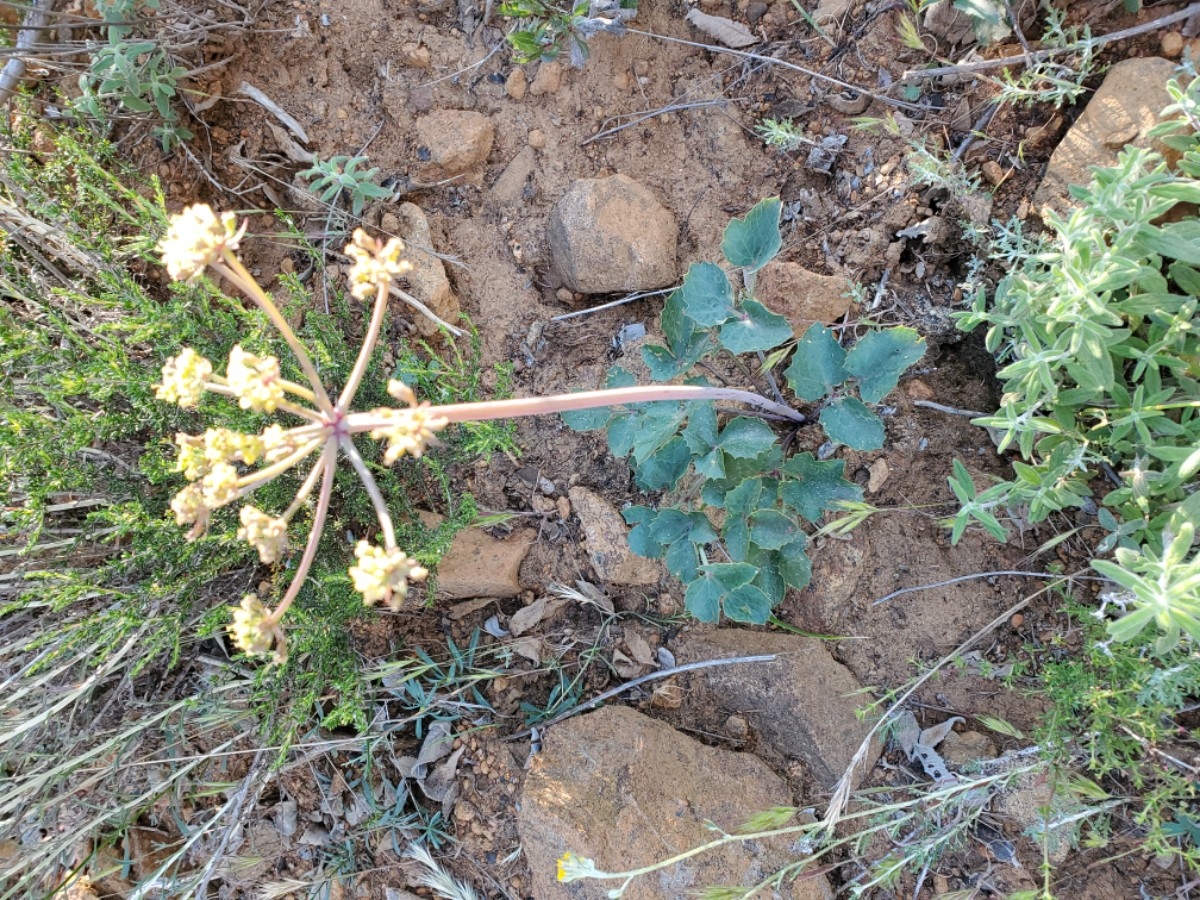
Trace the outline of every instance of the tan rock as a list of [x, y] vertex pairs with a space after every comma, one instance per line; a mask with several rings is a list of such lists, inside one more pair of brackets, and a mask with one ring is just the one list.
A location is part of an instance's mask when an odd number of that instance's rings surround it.
[[998, 186], [1005, 180], [1005, 174], [1003, 168], [996, 160], [986, 160], [981, 167], [981, 171], [986, 181], [993, 186]]
[[798, 338], [814, 323], [831, 324], [849, 313], [853, 302], [846, 294], [850, 287], [850, 281], [841, 275], [830, 276], [814, 273], [795, 263], [772, 261], [757, 274], [755, 297], [766, 306], [787, 319]]
[[[407, 292], [423, 303], [446, 322], [454, 324], [460, 314], [459, 300], [452, 291], [441, 260], [423, 248], [433, 248], [433, 242], [429, 223], [421, 209], [414, 204], [405, 202], [399, 205], [395, 211], [397, 228], [393, 232], [409, 244], [406, 255], [413, 268], [406, 276]], [[413, 322], [419, 333], [425, 337], [438, 333], [438, 326], [426, 316], [412, 309], [401, 301], [396, 300]]]
[[545, 133], [539, 129], [531, 129], [528, 134], [527, 141], [529, 146], [536, 150], [541, 150], [545, 148], [547, 143]]
[[1171, 59], [1177, 59], [1182, 53], [1184, 42], [1183, 38], [1180, 32], [1176, 31], [1169, 31], [1164, 33], [1161, 39], [1161, 50], [1164, 57]]
[[492, 198], [501, 205], [511, 205], [520, 200], [527, 182], [535, 170], [536, 156], [534, 148], [526, 146], [517, 153], [491, 188]]
[[[478, 528], [466, 528], [456, 534], [449, 549], [437, 567], [437, 597], [447, 599], [460, 599], [486, 597], [504, 598], [518, 596], [521, 591], [519, 569], [537, 535], [529, 529], [514, 531], [506, 540], [497, 540]], [[433, 513], [422, 511], [418, 515], [426, 528], [436, 528], [444, 518]]]
[[431, 54], [429, 48], [416, 43], [406, 43], [400, 49], [399, 55], [401, 63], [406, 66], [428, 71], [431, 66]]
[[[672, 647], [678, 663], [759, 654], [777, 654], [775, 662], [709, 668], [689, 676], [692, 689], [687, 694], [686, 706], [697, 716], [739, 714], [746, 717], [753, 729], [779, 753], [801, 761], [813, 781], [828, 790], [840, 779], [872, 725], [857, 718], [859, 683], [849, 670], [833, 659], [822, 640], [806, 637], [721, 628], [697, 629], [683, 634]], [[862, 777], [874, 764], [882, 746], [876, 738], [864, 765], [857, 770], [856, 779]]]
[[533, 96], [538, 96], [557, 93], [561, 87], [562, 79], [562, 67], [557, 61], [542, 62], [529, 88], [530, 92]]
[[994, 759], [997, 755], [996, 744], [984, 733], [973, 731], [967, 731], [960, 733], [951, 731], [940, 744], [938, 750], [942, 757], [951, 768], [958, 770], [973, 763]]
[[[726, 830], [734, 829], [754, 813], [794, 802], [784, 781], [756, 757], [704, 745], [662, 723], [626, 707], [608, 707], [568, 721], [547, 731], [541, 752], [533, 756], [518, 807], [518, 830], [533, 879], [528, 894], [542, 900], [602, 900], [617, 882], [589, 880], [563, 884], [556, 881], [556, 863], [567, 851], [593, 860], [600, 870], [623, 871], [652, 864], [665, 856], [713, 839], [707, 820]], [[795, 858], [785, 837], [768, 841], [740, 842], [691, 858], [684, 864], [634, 880], [624, 892], [625, 900], [653, 900], [686, 895], [710, 885], [753, 885]], [[798, 900], [829, 900], [834, 896], [823, 874], [787, 883], [777, 896]]]
[[518, 67], [510, 72], [505, 81], [505, 90], [507, 95], [512, 99], [516, 101], [522, 100], [526, 94], [527, 88], [528, 87], [524, 71]]
[[656, 289], [672, 283], [678, 274], [676, 260], [678, 228], [674, 217], [647, 188], [625, 175], [619, 174], [604, 178], [575, 181], [551, 213], [547, 234], [554, 265], [567, 287], [580, 293], [602, 293]]
[[569, 490], [568, 495], [573, 510], [579, 518], [587, 543], [587, 551], [598, 578], [611, 584], [630, 585], [652, 585], [658, 583], [664, 573], [658, 561], [637, 556], [629, 550], [627, 542], [628, 527], [617, 510], [599, 494], [585, 487], [577, 486]]
[[478, 112], [462, 110], [437, 110], [420, 118], [416, 125], [418, 157], [417, 177], [426, 181], [442, 180], [462, 174], [482, 165], [490, 154], [494, 139], [494, 126], [488, 117]]
[[[1164, 58], [1127, 58], [1113, 66], [1079, 118], [1066, 134], [1052, 155], [1046, 174], [1033, 199], [1035, 211], [1048, 206], [1061, 214], [1078, 205], [1068, 192], [1069, 185], [1086, 185], [1091, 179], [1089, 169], [1093, 166], [1106, 167], [1116, 165], [1118, 154], [1127, 144], [1139, 147], [1152, 147], [1145, 134], [1161, 121], [1160, 113], [1171, 101], [1165, 86], [1174, 73], [1175, 64]], [[1156, 144], [1151, 148], [1162, 151], [1163, 147]]]

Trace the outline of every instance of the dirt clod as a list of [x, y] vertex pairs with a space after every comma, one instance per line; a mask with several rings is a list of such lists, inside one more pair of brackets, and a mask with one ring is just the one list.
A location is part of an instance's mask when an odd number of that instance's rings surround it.
[[435, 110], [417, 121], [416, 131], [419, 145], [418, 156], [422, 159], [428, 153], [428, 161], [421, 164], [417, 171], [420, 178], [426, 181], [439, 181], [469, 172], [486, 161], [491, 151], [494, 139], [494, 125], [488, 117], [474, 110]]
[[756, 297], [769, 308], [787, 318], [798, 338], [814, 323], [830, 324], [844, 317], [851, 308], [851, 300], [846, 294], [850, 286], [849, 281], [841, 275], [824, 275], [809, 271], [797, 263], [783, 262], [771, 262], [758, 273]]

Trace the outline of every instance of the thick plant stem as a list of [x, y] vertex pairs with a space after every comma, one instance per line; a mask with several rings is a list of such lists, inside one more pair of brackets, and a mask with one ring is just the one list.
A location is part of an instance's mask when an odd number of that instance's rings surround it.
[[314, 487], [324, 468], [319, 459], [305, 479], [291, 504], [281, 517], [285, 522], [289, 522], [294, 515], [302, 506]]
[[336, 457], [338, 448], [337, 439], [331, 436], [327, 441], [317, 466], [323, 470], [323, 480], [313, 521], [305, 550], [287, 592], [267, 620], [269, 626], [277, 626], [299, 592], [315, 557], [329, 509], [334, 479]]
[[312, 440], [307, 442], [287, 457], [265, 468], [253, 471], [248, 475], [239, 479], [237, 485], [240, 490], [252, 489], [282, 474], [300, 462], [317, 448], [320, 442], [319, 440]]
[[211, 266], [215, 271], [235, 284], [263, 310], [291, 348], [312, 388], [317, 406], [324, 412], [332, 412], [333, 406], [307, 351], [275, 304], [233, 253], [227, 250], [222, 256], [222, 261]]
[[354, 445], [351, 437], [347, 435], [340, 439], [340, 446], [358, 475], [371, 500], [382, 530], [386, 550], [393, 551], [397, 547], [392, 520], [381, 492], [375, 480]]
[[[535, 415], [556, 414], [573, 411], [643, 402], [725, 400], [742, 402], [779, 415], [792, 422], [801, 423], [807, 419], [794, 409], [750, 392], [735, 389], [672, 385], [658, 386], [641, 386], [580, 392], [543, 398], [527, 398], [434, 406], [427, 409], [430, 415], [452, 422], [481, 421]], [[348, 416], [349, 432], [360, 433], [389, 426], [392, 420], [370, 413], [361, 413]]]
[[375, 347], [382, 324], [388, 301], [388, 287], [391, 279], [381, 279], [375, 286], [375, 294], [376, 298], [370, 322], [362, 343], [354, 366], [337, 404], [337, 410], [344, 413], [348, 410], [366, 370], [371, 355]]

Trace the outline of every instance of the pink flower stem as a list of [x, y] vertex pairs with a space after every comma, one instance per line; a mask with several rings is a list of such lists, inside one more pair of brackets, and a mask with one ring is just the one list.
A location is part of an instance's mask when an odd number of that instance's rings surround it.
[[308, 540], [304, 552], [292, 581], [286, 593], [267, 620], [268, 626], [277, 626], [299, 592], [315, 557], [329, 509], [333, 485], [338, 444], [336, 437], [331, 436], [327, 440], [321, 457], [316, 466], [323, 468], [323, 479], [316, 509]]
[[[794, 409], [751, 392], [735, 389], [672, 385], [607, 389], [552, 396], [433, 406], [428, 408], [428, 415], [452, 422], [478, 421], [558, 413], [644, 402], [724, 400], [741, 402], [775, 414], [791, 422], [800, 423], [806, 421], [805, 417]], [[361, 433], [392, 425], [390, 418], [369, 413], [350, 414], [347, 422], [349, 433]]]
[[372, 502], [383, 533], [385, 548], [391, 552], [397, 547], [392, 520], [381, 492], [374, 478], [354, 445], [351, 436], [345, 435], [340, 440], [340, 446], [358, 475]]
[[376, 344], [383, 320], [388, 301], [388, 287], [391, 279], [386, 278], [380, 280], [375, 286], [376, 298], [370, 322], [353, 369], [338, 401], [336, 409], [341, 412], [347, 411], [362, 380], [372, 352]]

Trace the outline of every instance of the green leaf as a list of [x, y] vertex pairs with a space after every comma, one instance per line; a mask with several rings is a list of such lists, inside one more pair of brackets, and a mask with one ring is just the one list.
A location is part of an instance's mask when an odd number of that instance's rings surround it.
[[782, 243], [779, 225], [781, 202], [778, 197], [761, 200], [743, 219], [733, 219], [726, 228], [722, 243], [722, 249], [727, 260], [734, 266], [754, 273], [777, 255]]
[[821, 411], [820, 422], [828, 437], [836, 443], [841, 443], [852, 449], [862, 451], [879, 449], [883, 446], [885, 431], [882, 421], [867, 407], [857, 399], [849, 397], [841, 397], [832, 401]]
[[803, 536], [803, 531], [791, 518], [774, 509], [761, 509], [751, 514], [749, 520], [750, 540], [760, 547], [770, 550], [777, 550], [793, 542], [799, 536]]
[[664, 562], [670, 574], [685, 583], [690, 583], [697, 577], [699, 561], [696, 544], [686, 539], [679, 539], [668, 548], [664, 557]]
[[1144, 225], [1137, 230], [1137, 245], [1151, 253], [1181, 261], [1189, 265], [1200, 265], [1200, 222], [1193, 220], [1168, 224], [1160, 227]]
[[687, 425], [683, 432], [683, 437], [694, 454], [704, 453], [716, 446], [718, 439], [718, 427], [716, 413], [712, 403], [698, 404], [692, 407]]
[[731, 457], [742, 459], [754, 458], [768, 450], [776, 442], [775, 433], [761, 420], [742, 417], [735, 417], [723, 428], [715, 445]]
[[831, 330], [819, 323], [814, 323], [805, 333], [798, 343], [790, 364], [784, 373], [793, 392], [800, 398], [809, 402], [817, 401], [831, 392], [834, 387], [846, 380], [847, 373], [844, 367], [846, 352], [840, 345]]
[[750, 583], [754, 578], [756, 571], [755, 566], [744, 563], [720, 563], [702, 566], [703, 573], [719, 582], [727, 591]]
[[638, 466], [635, 479], [638, 486], [644, 490], [654, 490], [669, 491], [674, 489], [686, 471], [692, 459], [692, 455], [682, 437], [677, 436], [666, 443]]
[[735, 318], [722, 326], [718, 336], [719, 344], [732, 353], [737, 354], [770, 350], [789, 340], [793, 333], [791, 327], [783, 317], [769, 310], [756, 300], [746, 299], [735, 313]]
[[869, 403], [879, 402], [896, 387], [900, 375], [924, 355], [926, 347], [925, 342], [914, 329], [903, 327], [893, 327], [885, 330], [868, 332], [846, 356], [844, 365], [847, 372], [858, 378], [860, 393], [863, 400]]
[[787, 585], [798, 590], [805, 588], [811, 580], [811, 563], [805, 551], [807, 539], [800, 539], [781, 548], [779, 552], [780, 562], [779, 567], [781, 575]]
[[860, 487], [844, 478], [844, 460], [817, 461], [812, 453], [806, 452], [792, 457], [784, 464], [783, 472], [791, 477], [783, 482], [780, 491], [783, 501], [810, 522], [817, 523], [827, 509], [832, 509], [838, 501], [860, 501], [863, 495]]
[[720, 614], [720, 603], [726, 592], [716, 579], [703, 574], [688, 585], [685, 594], [685, 607], [690, 614], [697, 619], [704, 622], [717, 622]]
[[720, 267], [711, 263], [703, 262], [691, 264], [679, 293], [683, 314], [701, 327], [715, 327], [726, 321], [734, 312], [733, 293], [728, 277]]
[[697, 328], [695, 322], [687, 317], [684, 312], [682, 292], [677, 290], [671, 294], [664, 306], [660, 321], [667, 343], [666, 347], [651, 345], [643, 346], [643, 358], [650, 372], [651, 378], [656, 381], [669, 381], [689, 370], [704, 354], [711, 345], [711, 337], [708, 332]]
[[748, 583], [731, 591], [724, 601], [725, 616], [734, 621], [760, 625], [766, 623], [771, 613], [771, 603], [769, 597], [759, 588]]

